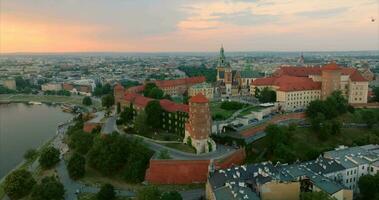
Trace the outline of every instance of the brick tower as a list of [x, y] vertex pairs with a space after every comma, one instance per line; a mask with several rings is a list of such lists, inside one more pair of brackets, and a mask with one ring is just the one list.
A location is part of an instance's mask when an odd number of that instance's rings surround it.
[[185, 126], [185, 134], [184, 143], [190, 143], [196, 150], [197, 154], [213, 151], [216, 149], [216, 145], [214, 141], [210, 138], [212, 123], [209, 106], [209, 100], [201, 93], [199, 93], [193, 97], [189, 101], [189, 117], [188, 121]]
[[334, 91], [339, 90], [340, 90], [341, 74], [341, 68], [334, 62], [332, 62], [322, 67], [322, 71], [321, 75], [322, 79], [322, 88], [321, 92], [322, 92], [321, 96], [323, 100], [324, 100], [334, 92]]

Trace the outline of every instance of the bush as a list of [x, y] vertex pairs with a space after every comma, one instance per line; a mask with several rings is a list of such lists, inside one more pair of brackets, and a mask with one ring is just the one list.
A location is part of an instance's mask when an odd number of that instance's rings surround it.
[[77, 130], [77, 131], [72, 132], [69, 137], [69, 147], [75, 150], [79, 153], [85, 155], [89, 150], [92, 147], [94, 138], [94, 134], [92, 134], [86, 133], [81, 130]]
[[175, 191], [169, 191], [171, 192], [167, 192], [163, 193], [160, 199], [163, 200], [182, 200], [182, 197], [179, 192]]
[[83, 98], [82, 103], [84, 105], [88, 106], [92, 105], [92, 99], [89, 97], [87, 96]]
[[141, 189], [137, 192], [137, 199], [140, 200], [157, 200], [161, 195], [161, 193], [157, 187], [153, 186], [148, 186]]
[[29, 160], [30, 160], [34, 159], [37, 155], [38, 154], [36, 150], [34, 149], [30, 149], [26, 151], [24, 155], [24, 159]]
[[41, 183], [35, 186], [32, 191], [31, 198], [33, 200], [43, 200], [47, 199], [52, 200], [63, 200], [64, 198], [64, 194], [65, 192], [63, 184], [60, 182], [54, 177], [46, 177], [42, 179]]
[[85, 164], [86, 162], [84, 157], [77, 153], [74, 153], [70, 159], [68, 163], [67, 169], [70, 177], [71, 178], [75, 180], [81, 178], [85, 175]]
[[42, 151], [39, 159], [39, 163], [42, 168], [47, 169], [51, 168], [52, 167], [57, 164], [60, 160], [60, 154], [59, 150], [53, 147], [48, 147]]
[[19, 199], [26, 196], [31, 192], [33, 187], [36, 183], [31, 173], [27, 171], [22, 169], [23, 170], [18, 170], [14, 171], [7, 176], [4, 183], [4, 190], [7, 195], [12, 199]]
[[96, 198], [98, 200], [112, 200], [116, 198], [116, 193], [115, 195], [114, 187], [110, 184], [103, 184], [99, 192], [97, 193]]

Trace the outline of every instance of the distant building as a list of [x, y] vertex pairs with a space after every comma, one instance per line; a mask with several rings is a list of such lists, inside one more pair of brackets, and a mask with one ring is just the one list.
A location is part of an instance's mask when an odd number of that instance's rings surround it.
[[159, 88], [163, 90], [165, 94], [167, 94], [171, 96], [175, 96], [182, 95], [192, 86], [196, 84], [203, 83], [205, 83], [206, 80], [204, 76], [200, 76], [196, 77], [193, 77], [185, 78], [170, 80], [159, 80], [155, 81], [155, 83]]
[[96, 88], [95, 81], [91, 79], [86, 79], [84, 80], [78, 80], [68, 83], [63, 83], [62, 86], [63, 90], [66, 90], [71, 92], [71, 93], [84, 95], [89, 96], [91, 96], [94, 90], [95, 86]]
[[47, 83], [42, 85], [41, 86], [41, 90], [44, 91], [59, 91], [63, 89], [62, 86], [62, 84], [60, 83]]
[[256, 89], [262, 90], [266, 86], [276, 91], [277, 101], [282, 109], [288, 111], [303, 109], [312, 101], [318, 99], [325, 99], [333, 92], [339, 90], [346, 98], [350, 104], [361, 103], [367, 103], [368, 89], [368, 82], [360, 73], [357, 69], [340, 67], [335, 63], [333, 62], [322, 67], [281, 67], [276, 71], [272, 77], [261, 78], [257, 79], [252, 82], [250, 91], [253, 95]]
[[205, 83], [205, 82], [203, 83], [197, 84], [190, 87], [188, 91], [188, 96], [192, 97], [193, 96], [197, 95], [198, 93], [202, 93], [205, 97], [211, 100], [213, 99], [214, 95], [214, 87], [209, 83]]
[[251, 82], [257, 78], [263, 77], [262, 75], [255, 71], [248, 69], [242, 71], [236, 70], [238, 71], [233, 71], [230, 64], [226, 59], [223, 46], [221, 47], [218, 61], [217, 66], [217, 76], [216, 78], [217, 84], [215, 92], [216, 92], [222, 96], [226, 96], [228, 97], [232, 96], [249, 95], [250, 86]]
[[189, 116], [188, 121], [185, 125], [185, 132], [184, 143], [190, 143], [196, 150], [197, 154], [214, 151], [216, 149], [216, 145], [214, 141], [209, 137], [211, 133], [212, 120], [209, 107], [209, 101], [202, 93], [198, 93], [198, 94], [189, 99]]
[[16, 90], [16, 81], [13, 79], [9, 79], [7, 80], [3, 80], [2, 82], [3, 86], [11, 90]]

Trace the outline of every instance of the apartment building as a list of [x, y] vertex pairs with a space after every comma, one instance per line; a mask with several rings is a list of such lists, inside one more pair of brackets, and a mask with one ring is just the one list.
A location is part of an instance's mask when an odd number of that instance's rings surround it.
[[203, 82], [205, 83], [196, 84], [190, 87], [188, 91], [188, 96], [192, 97], [200, 93], [202, 93], [207, 99], [212, 100], [214, 97], [214, 87], [209, 83], [207, 83]]

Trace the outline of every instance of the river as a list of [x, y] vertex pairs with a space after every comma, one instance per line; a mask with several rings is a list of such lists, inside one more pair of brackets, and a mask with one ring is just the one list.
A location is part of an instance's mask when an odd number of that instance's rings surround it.
[[24, 154], [28, 149], [37, 148], [53, 137], [56, 133], [56, 129], [59, 123], [64, 122], [72, 118], [72, 115], [61, 111], [59, 107], [44, 105], [46, 104], [38, 105], [28, 105], [21, 103], [12, 103], [10, 104], [0, 104], [0, 179], [21, 162]]

